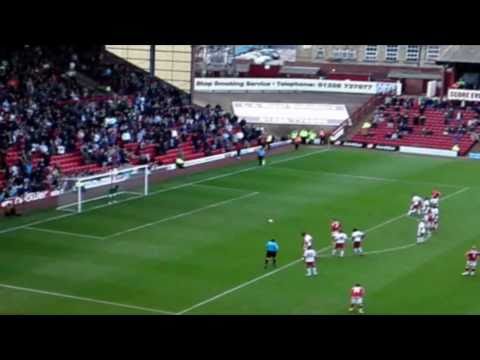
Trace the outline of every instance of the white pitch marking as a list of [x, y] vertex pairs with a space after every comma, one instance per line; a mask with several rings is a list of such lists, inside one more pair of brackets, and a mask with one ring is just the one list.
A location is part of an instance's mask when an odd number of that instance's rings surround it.
[[252, 191], [251, 189], [247, 189], [235, 188], [221, 186], [199, 183], [201, 184], [195, 184], [191, 186], [194, 187], [207, 188], [213, 189], [217, 189], [221, 190], [230, 191], [245, 192]]
[[[297, 259], [277, 269], [265, 274], [255, 278], [223, 292], [210, 298], [196, 304], [188, 308], [177, 313], [177, 315], [181, 315], [211, 302], [231, 293], [241, 289], [254, 283], [265, 278], [273, 275], [302, 261], [302, 259]], [[366, 230], [365, 229], [365, 233], [370, 232], [407, 216], [406, 214], [402, 214], [402, 215], [395, 217], [384, 222], [378, 225], [372, 227]], [[444, 197], [442, 200], [445, 200], [468, 190], [470, 188], [466, 187]], [[395, 250], [389, 249], [384, 249], [373, 252], [369, 252], [370, 254], [377, 253], [381, 251], [386, 252]], [[399, 251], [401, 247], [402, 248], [412, 247], [417, 244], [410, 244], [394, 249]], [[332, 247], [328, 246], [319, 250], [318, 253], [322, 252], [331, 248]]]
[[[262, 279], [269, 277], [302, 261], [303, 261], [303, 258], [300, 258], [289, 263], [274, 270], [262, 275], [255, 278], [239, 285], [223, 292], [217, 295], [207, 299], [192, 306], [177, 313], [177, 315], [181, 315], [186, 313], [192, 310], [202, 306], [224, 296], [250, 285]], [[319, 253], [328, 250], [330, 246], [323, 248], [318, 251]]]
[[89, 238], [97, 240], [101, 240], [104, 238], [103, 237], [85, 234], [75, 233], [62, 231], [49, 229], [34, 227], [25, 227], [24, 230], [29, 230], [42, 232], [55, 234], [71, 236], [85, 238]]
[[[151, 193], [153, 195], [174, 190], [199, 184], [210, 181], [246, 172], [254, 170], [262, 169], [263, 167], [258, 166], [255, 166], [231, 172], [210, 177], [206, 178], [196, 181], [182, 184], [164, 189], [161, 189]], [[329, 149], [324, 149], [316, 151], [310, 152], [305, 154], [276, 161], [272, 161], [271, 164], [272, 165], [302, 158], [329, 151]]]
[[215, 203], [202, 207], [189, 211], [185, 212], [172, 216], [161, 219], [160, 220], [148, 223], [138, 226], [119, 232], [104, 237], [104, 239], [108, 239], [129, 233], [139, 230], [162, 223], [180, 218], [200, 212], [206, 210], [230, 203], [239, 200], [258, 195], [260, 192], [254, 192], [244, 195]]
[[[77, 204], [76, 202], [74, 203], [67, 204], [57, 207], [57, 210], [74, 211], [76, 211]], [[103, 196], [94, 197], [90, 199], [83, 200], [81, 204], [87, 204], [87, 203], [96, 201], [101, 199], [105, 199], [109, 197], [109, 195], [101, 195]], [[127, 194], [133, 195], [137, 198], [143, 196], [143, 195], [136, 192], [124, 191], [115, 194], [115, 197], [122, 196], [120, 195]], [[66, 210], [71, 207], [75, 208], [73, 209], [75, 210]]]
[[[7, 233], [36, 225], [42, 224], [56, 220], [82, 214], [91, 211], [103, 208], [109, 206], [113, 206], [110, 204], [105, 204], [86, 209], [82, 213], [74, 212], [48, 218], [30, 223], [0, 230], [0, 234]], [[150, 196], [190, 186], [217, 179], [235, 175], [241, 173], [261, 168], [259, 166], [255, 166], [215, 176], [210, 177], [193, 182], [183, 184], [165, 189], [161, 189], [150, 193], [149, 196]], [[331, 149], [321, 149], [323, 150], [314, 151], [298, 156], [291, 157], [273, 162], [271, 164], [281, 163], [325, 152]], [[123, 200], [117, 201], [115, 205], [137, 199], [144, 196], [140, 196], [135, 198], [128, 198]]]
[[176, 315], [173, 312], [150, 308], [138, 306], [119, 303], [115, 302], [107, 301], [84, 297], [77, 296], [55, 292], [23, 287], [0, 283], [0, 287], [3, 288], [10, 289], [27, 292], [52, 296], [71, 299], [86, 302], [96, 303], [101, 304], [138, 310], [155, 313], [170, 315]]

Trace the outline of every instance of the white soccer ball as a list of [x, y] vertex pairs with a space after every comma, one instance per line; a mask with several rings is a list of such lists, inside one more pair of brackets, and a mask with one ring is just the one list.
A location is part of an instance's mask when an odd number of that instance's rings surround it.
[[268, 219], [269, 224], [270, 223], [273, 223], [275, 221], [272, 219]]

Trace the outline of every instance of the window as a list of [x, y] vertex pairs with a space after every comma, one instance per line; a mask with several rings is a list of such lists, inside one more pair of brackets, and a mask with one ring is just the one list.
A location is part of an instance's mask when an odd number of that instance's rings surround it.
[[437, 60], [440, 54], [440, 46], [436, 45], [428, 45], [426, 55], [426, 60], [429, 62], [435, 62], [435, 60]]
[[373, 62], [377, 61], [378, 47], [377, 45], [367, 45], [365, 48], [365, 52], [364, 61], [369, 62]]
[[386, 47], [385, 60], [388, 62], [397, 62], [398, 60], [398, 50], [399, 46], [397, 45], [387, 45]]
[[317, 47], [316, 52], [315, 59], [324, 59], [325, 55], [325, 49], [322, 47], [318, 48]]
[[350, 60], [355, 60], [356, 58], [356, 52], [354, 49], [350, 49], [334, 48], [332, 52], [332, 57], [333, 59]]
[[409, 62], [418, 62], [420, 57], [420, 46], [418, 45], [408, 45], [406, 49], [406, 61]]

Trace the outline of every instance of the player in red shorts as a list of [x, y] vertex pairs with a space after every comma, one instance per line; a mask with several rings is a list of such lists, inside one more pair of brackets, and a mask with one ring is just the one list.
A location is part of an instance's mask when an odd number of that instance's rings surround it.
[[363, 255], [363, 241], [365, 237], [365, 233], [355, 228], [352, 233], [351, 236], [352, 241], [353, 245], [353, 252], [358, 255]]
[[346, 243], [348, 239], [348, 237], [345, 233], [341, 232], [339, 232], [334, 235], [334, 243], [335, 243], [332, 250], [332, 256], [334, 256], [337, 254], [337, 250], [339, 252], [339, 256], [342, 257], [344, 256]]
[[356, 309], [358, 310], [358, 313], [362, 314], [364, 313], [363, 306], [363, 299], [365, 295], [365, 290], [361, 285], [357, 283], [352, 287], [351, 292], [350, 308], [349, 309], [350, 313]]
[[315, 276], [319, 273], [317, 273], [316, 263], [317, 255], [316, 251], [311, 247], [313, 246], [309, 246], [307, 250], [305, 250], [303, 257], [304, 259], [307, 271], [306, 276], [308, 277]]
[[330, 227], [331, 231], [332, 243], [332, 247], [336, 246], [335, 245], [335, 239], [336, 235], [342, 231], [342, 224], [337, 220], [332, 220]]
[[476, 246], [472, 246], [472, 247], [465, 255], [467, 260], [465, 270], [462, 274], [464, 276], [471, 275], [469, 276], [474, 276], [475, 274], [476, 269], [477, 265], [477, 261], [480, 256], [480, 252], [476, 250]]
[[424, 216], [424, 221], [426, 225], [427, 233], [428, 236], [430, 236], [432, 231], [436, 230], [435, 229], [435, 217], [432, 211], [431, 210], [433, 209], [428, 209], [426, 214]]

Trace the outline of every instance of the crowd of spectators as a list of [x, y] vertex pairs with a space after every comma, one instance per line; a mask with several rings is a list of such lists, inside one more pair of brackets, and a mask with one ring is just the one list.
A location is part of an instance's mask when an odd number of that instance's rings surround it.
[[[442, 134], [453, 138], [454, 143], [458, 143], [463, 136], [467, 134], [471, 137], [472, 141], [479, 141], [479, 135], [477, 131], [480, 124], [480, 104], [471, 102], [450, 101], [446, 99], [434, 98], [426, 98], [400, 97], [390, 96], [385, 98], [384, 104], [378, 106], [374, 112], [371, 124], [371, 128], [376, 128], [381, 123], [386, 122], [386, 127], [393, 130], [384, 137], [395, 140], [401, 138], [413, 132], [413, 126], [421, 126], [421, 134], [424, 136], [431, 136], [435, 133], [426, 125], [427, 119], [425, 112], [427, 109], [431, 109], [443, 112], [444, 123], [446, 126]], [[476, 113], [475, 117], [465, 122], [464, 119], [465, 112], [470, 110]], [[409, 113], [413, 109], [417, 109], [418, 113], [412, 117]], [[386, 112], [387, 109], [394, 111]]]
[[[135, 159], [145, 164], [154, 160], [140, 151], [145, 147], [154, 143], [157, 154], [165, 154], [168, 150], [177, 148], [181, 142], [192, 141], [196, 150], [208, 154], [217, 149], [235, 149], [239, 143], [247, 145], [260, 137], [261, 132], [226, 112], [218, 106], [199, 107], [191, 103], [189, 95], [128, 65], [120, 63], [103, 62], [104, 52], [96, 48], [81, 50], [70, 47], [51, 48], [36, 46], [27, 46], [0, 53], [0, 171], [5, 170], [6, 184], [0, 191], [0, 199], [28, 192], [48, 189], [57, 185], [61, 175], [59, 168], [50, 164], [51, 156], [75, 152], [79, 150], [86, 164], [96, 164], [100, 166], [119, 166]], [[13, 165], [7, 166], [7, 151], [14, 148], [21, 156]], [[90, 88], [79, 80], [79, 74], [85, 74], [101, 86]], [[124, 145], [133, 142], [141, 145], [134, 151], [128, 151]]]

